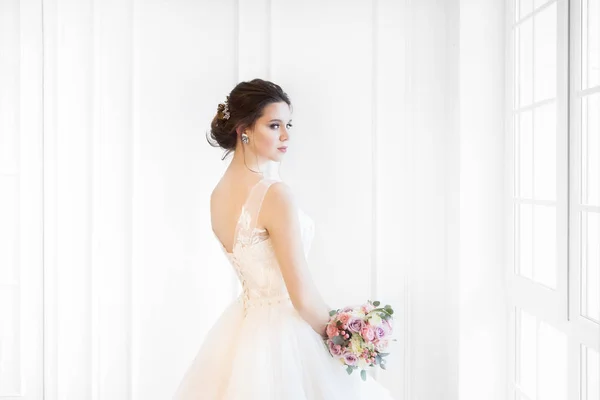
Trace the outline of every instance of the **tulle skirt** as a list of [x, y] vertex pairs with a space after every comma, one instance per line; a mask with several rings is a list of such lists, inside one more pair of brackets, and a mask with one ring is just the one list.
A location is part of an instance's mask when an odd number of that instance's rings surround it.
[[388, 390], [368, 376], [367, 381], [362, 381], [356, 370], [349, 376], [341, 363], [330, 356], [320, 336], [300, 316], [289, 301], [271, 305], [249, 308], [245, 315], [242, 301], [236, 300], [228, 306], [208, 333], [197, 354], [185, 373], [172, 400], [312, 400], [361, 399], [394, 400]]

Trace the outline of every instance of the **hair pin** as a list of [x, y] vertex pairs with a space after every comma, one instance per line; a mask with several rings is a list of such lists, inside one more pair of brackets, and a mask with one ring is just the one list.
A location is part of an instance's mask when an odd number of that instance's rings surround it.
[[227, 120], [228, 119], [230, 118], [230, 113], [228, 108], [228, 104], [226, 101], [224, 104], [223, 115], [223, 119]]

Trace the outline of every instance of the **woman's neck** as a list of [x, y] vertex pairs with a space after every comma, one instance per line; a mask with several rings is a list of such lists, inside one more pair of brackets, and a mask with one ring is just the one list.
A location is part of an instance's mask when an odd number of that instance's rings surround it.
[[259, 158], [259, 160], [251, 151], [245, 150], [245, 161], [244, 158], [244, 150], [240, 146], [234, 151], [234, 155], [228, 169], [237, 174], [238, 173], [249, 176], [254, 176], [261, 175], [265, 177], [271, 177], [278, 178], [279, 174], [276, 168], [276, 163], [272, 162], [272, 161]]

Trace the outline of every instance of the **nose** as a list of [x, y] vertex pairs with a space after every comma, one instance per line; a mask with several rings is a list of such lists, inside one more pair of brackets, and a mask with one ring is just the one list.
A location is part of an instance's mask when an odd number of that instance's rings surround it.
[[282, 132], [284, 132], [280, 135], [280, 139], [282, 142], [289, 139], [289, 132], [288, 130], [284, 128]]

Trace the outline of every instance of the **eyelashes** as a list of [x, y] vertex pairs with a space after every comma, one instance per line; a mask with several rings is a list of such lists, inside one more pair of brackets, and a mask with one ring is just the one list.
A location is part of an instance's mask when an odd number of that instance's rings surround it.
[[[276, 123], [269, 126], [273, 129], [278, 129], [278, 128], [280, 124], [279, 124]], [[293, 124], [289, 124], [286, 126], [290, 127], [288, 129], [292, 128], [293, 126]]]

